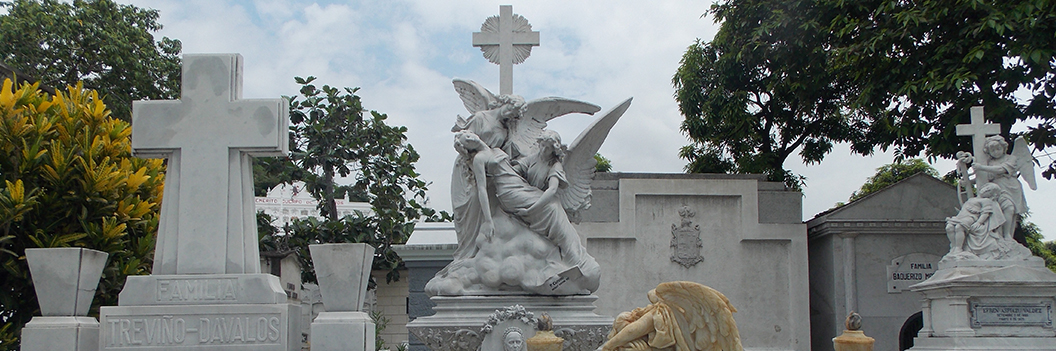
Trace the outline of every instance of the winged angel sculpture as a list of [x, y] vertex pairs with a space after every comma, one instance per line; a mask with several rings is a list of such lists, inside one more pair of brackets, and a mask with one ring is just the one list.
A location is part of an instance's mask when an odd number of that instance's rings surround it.
[[608, 340], [598, 349], [602, 351], [629, 350], [637, 351], [654, 350], [695, 351], [743, 351], [736, 323], [732, 315], [736, 310], [725, 296], [716, 290], [698, 283], [685, 281], [663, 282], [647, 294], [651, 305], [620, 314], [614, 322]]
[[[986, 137], [983, 157], [974, 157], [966, 152], [958, 152], [958, 173], [962, 176], [958, 186], [958, 196], [963, 206], [957, 216], [947, 218], [946, 230], [951, 242], [951, 251], [943, 260], [1003, 259], [1025, 259], [1031, 257], [1030, 251], [1013, 240], [1017, 216], [1028, 212], [1022, 184], [1019, 179], [1023, 179], [1032, 190], [1036, 189], [1033, 158], [1023, 137], [1019, 137], [1015, 140], [1012, 154], [1006, 154], [1009, 145], [1001, 135]], [[974, 198], [970, 186], [974, 183], [968, 168], [973, 170], [976, 178], [985, 177], [990, 183], [977, 189], [978, 196]]]
[[457, 156], [453, 169], [451, 190], [458, 245], [452, 262], [426, 284], [426, 292], [431, 295], [484, 295], [522, 293], [549, 295], [589, 294], [599, 288], [600, 268], [594, 258], [587, 253], [570, 219], [590, 205], [590, 186], [596, 162], [594, 156], [612, 127], [630, 105], [630, 98], [599, 117], [569, 146], [564, 146], [558, 134], [545, 128], [548, 120], [571, 113], [592, 115], [601, 109], [597, 105], [564, 98], [550, 97], [527, 101], [516, 95], [495, 95], [475, 82], [456, 79], [454, 85], [470, 115], [467, 119], [459, 116], [454, 127]]

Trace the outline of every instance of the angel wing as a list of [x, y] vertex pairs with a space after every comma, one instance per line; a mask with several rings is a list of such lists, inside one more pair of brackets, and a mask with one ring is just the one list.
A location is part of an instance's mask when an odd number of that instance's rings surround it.
[[1031, 190], [1036, 190], [1037, 188], [1034, 167], [1034, 159], [1024, 138], [1021, 136], [1015, 139], [1012, 154], [1016, 160], [1016, 169], [1019, 173], [1024, 181], [1027, 183]]
[[558, 195], [562, 202], [563, 207], [568, 211], [573, 213], [590, 208], [591, 193], [590, 184], [594, 177], [596, 162], [594, 157], [613, 126], [629, 107], [632, 99], [629, 98], [592, 122], [573, 142], [569, 147], [562, 165], [566, 173], [568, 186], [558, 191]]
[[507, 151], [513, 159], [523, 155], [530, 155], [535, 153], [537, 148], [537, 139], [541, 136], [548, 120], [571, 113], [580, 113], [592, 115], [600, 110], [600, 106], [581, 101], [558, 97], [546, 97], [527, 102], [524, 112], [512, 122], [508, 124], [509, 134], [508, 142], [511, 146]]
[[496, 96], [482, 86], [475, 82], [456, 78], [453, 82], [454, 87], [464, 105], [471, 114], [479, 111], [488, 110], [490, 104], [497, 101]]
[[681, 312], [686, 325], [678, 325], [684, 338], [691, 350], [712, 351], [743, 351], [737, 326], [732, 314], [737, 311], [723, 294], [711, 288], [698, 283], [686, 281], [664, 282], [655, 289], [656, 297], [664, 304], [676, 311]]

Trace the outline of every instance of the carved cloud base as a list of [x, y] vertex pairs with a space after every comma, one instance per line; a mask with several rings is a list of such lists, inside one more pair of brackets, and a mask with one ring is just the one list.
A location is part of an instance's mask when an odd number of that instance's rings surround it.
[[476, 351], [483, 341], [484, 334], [481, 330], [494, 312], [508, 306], [521, 305], [537, 316], [544, 312], [549, 314], [553, 320], [555, 335], [565, 339], [564, 351], [594, 351], [606, 340], [613, 321], [611, 317], [598, 315], [592, 311], [596, 308], [593, 304], [597, 295], [552, 297], [542, 296], [483, 296], [433, 297], [435, 315], [418, 318], [407, 325], [410, 332], [434, 351]]

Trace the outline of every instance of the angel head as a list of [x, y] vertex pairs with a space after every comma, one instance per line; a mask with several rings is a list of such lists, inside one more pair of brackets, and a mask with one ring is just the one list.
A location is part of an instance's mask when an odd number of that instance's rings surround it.
[[999, 197], [1001, 192], [1000, 186], [994, 183], [988, 183], [980, 188], [977, 195], [980, 197], [985, 198], [991, 199], [996, 201]]
[[984, 146], [985, 151], [991, 158], [998, 159], [1004, 156], [1008, 148], [1008, 144], [1003, 137], [999, 135], [994, 135], [996, 136], [991, 136], [986, 139]]
[[468, 130], [459, 130], [455, 135], [454, 148], [462, 155], [470, 155], [487, 147], [485, 143], [474, 133]]
[[510, 119], [519, 117], [527, 110], [527, 104], [523, 97], [516, 95], [503, 94], [496, 97], [495, 101], [489, 103], [488, 109], [493, 110], [498, 110], [498, 116], [500, 120], [504, 122]]
[[538, 151], [540, 155], [549, 157], [552, 156], [553, 160], [560, 161], [562, 160], [567, 150], [565, 145], [562, 144], [560, 135], [556, 131], [550, 130], [543, 130], [542, 135], [536, 140], [539, 146]]

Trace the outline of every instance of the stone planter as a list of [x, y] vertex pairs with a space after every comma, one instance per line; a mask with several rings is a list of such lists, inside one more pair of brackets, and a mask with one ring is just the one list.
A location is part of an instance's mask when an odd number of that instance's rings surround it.
[[367, 244], [353, 243], [344, 243], [340, 244], [318, 244], [309, 246], [315, 269], [325, 310], [329, 312], [354, 311], [361, 311], [365, 298], [370, 275], [374, 252], [374, 248]]
[[370, 275], [374, 252], [374, 248], [366, 244], [343, 243], [345, 244], [321, 244], [309, 246], [318, 281], [325, 312], [321, 312], [312, 322], [310, 339], [313, 351], [373, 350], [375, 344], [375, 327], [368, 314], [362, 311]]
[[86, 316], [95, 294], [108, 254], [100, 251], [81, 248], [37, 248], [25, 250], [28, 263], [41, 311], [43, 316]]
[[86, 316], [93, 300], [108, 254], [100, 251], [81, 248], [39, 248], [25, 250], [27, 260], [41, 310], [43, 316], [35, 316], [22, 330], [22, 351], [97, 351], [99, 346], [100, 325], [95, 318]]

